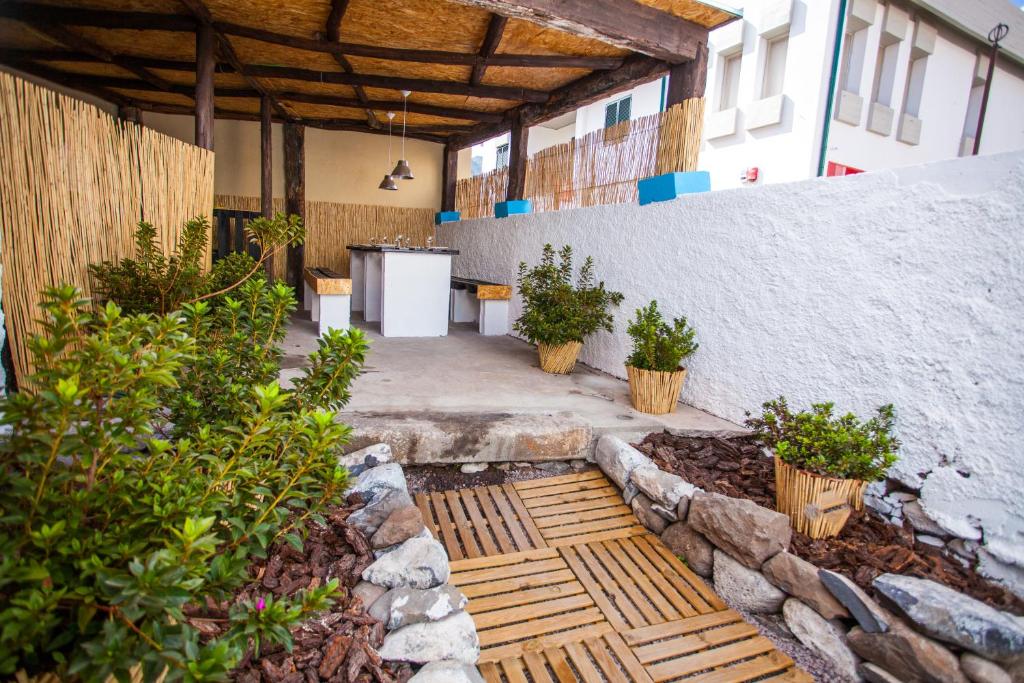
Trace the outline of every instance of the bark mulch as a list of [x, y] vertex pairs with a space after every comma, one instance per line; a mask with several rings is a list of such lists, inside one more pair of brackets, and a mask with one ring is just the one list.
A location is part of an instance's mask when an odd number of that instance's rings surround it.
[[[956, 558], [939, 548], [916, 542], [912, 529], [906, 521], [903, 527], [892, 524], [870, 509], [860, 512], [854, 512], [840, 534], [835, 538], [816, 540], [794, 531], [790, 551], [817, 566], [844, 574], [870, 593], [877, 596], [871, 582], [882, 573], [895, 573], [933, 580], [995, 607], [1024, 616], [1024, 601], [1000, 586], [985, 579], [971, 567], [964, 567]], [[650, 457], [663, 470], [677, 474], [703, 490], [737, 498], [749, 499], [766, 508], [775, 510], [775, 477], [772, 459], [763, 456], [755, 439], [751, 436], [730, 439], [679, 437], [666, 433], [654, 433], [635, 446]]]
[[[314, 588], [334, 578], [340, 579], [340, 591], [332, 608], [308, 620], [292, 631], [294, 643], [290, 653], [281, 645], [264, 645], [258, 654], [250, 650], [232, 673], [233, 680], [243, 683], [294, 683], [326, 681], [335, 683], [405, 683], [413, 674], [410, 666], [382, 662], [375, 649], [382, 644], [385, 633], [383, 625], [367, 615], [360, 599], [351, 595], [350, 590], [360, 579], [360, 573], [374, 561], [369, 543], [363, 534], [346, 523], [347, 518], [360, 504], [347, 507], [331, 507], [326, 510], [326, 524], [308, 523], [309, 534], [300, 552], [284, 541], [272, 546], [267, 559], [254, 561], [249, 570], [253, 580], [234, 595], [234, 602], [249, 601], [254, 603], [260, 598], [290, 596], [301, 590]], [[191, 624], [211, 637], [227, 629], [229, 602], [185, 609]]]

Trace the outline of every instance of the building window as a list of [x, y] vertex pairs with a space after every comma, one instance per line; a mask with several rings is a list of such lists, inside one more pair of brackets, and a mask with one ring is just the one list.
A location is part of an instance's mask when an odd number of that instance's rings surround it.
[[742, 52], [738, 52], [721, 56], [721, 74], [719, 83], [718, 104], [717, 109], [720, 111], [735, 108], [738, 102], [739, 87], [742, 58]]
[[879, 48], [873, 91], [873, 101], [891, 108], [892, 102], [900, 43], [896, 42]]
[[623, 122], [630, 120], [631, 110], [631, 95], [611, 103], [606, 106], [605, 129]]
[[788, 49], [788, 34], [765, 41], [765, 58], [762, 85], [761, 98], [767, 98], [782, 94], [784, 86], [787, 53]]
[[842, 90], [855, 94], [860, 94], [860, 86], [864, 65], [867, 43], [867, 29], [863, 29], [845, 34], [844, 39], [842, 68], [840, 81]]
[[509, 150], [510, 146], [508, 142], [497, 146], [496, 151], [496, 161], [495, 168], [499, 169], [507, 167], [509, 164]]
[[913, 59], [909, 65], [905, 96], [904, 109], [905, 113], [920, 119], [926, 67], [927, 63], [927, 56], [919, 58]]

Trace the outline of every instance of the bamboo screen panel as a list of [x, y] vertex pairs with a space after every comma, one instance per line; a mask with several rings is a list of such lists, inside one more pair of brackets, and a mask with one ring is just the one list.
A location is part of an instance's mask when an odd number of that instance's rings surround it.
[[2, 260], [3, 303], [16, 375], [20, 383], [33, 371], [26, 343], [41, 330], [38, 303], [43, 288], [69, 282], [91, 295], [88, 264], [131, 256], [134, 247], [133, 234], [138, 220], [146, 219], [156, 226], [165, 249], [172, 249], [185, 221], [199, 215], [209, 215], [213, 205], [214, 154], [134, 124], [122, 123], [94, 106], [7, 74], [0, 73], [0, 256]]
[[[434, 236], [434, 209], [351, 204], [321, 201], [305, 201], [306, 240], [304, 250], [304, 259], [307, 267], [324, 267], [337, 271], [345, 277], [349, 277], [349, 259], [346, 244], [367, 243], [378, 238], [388, 237], [391, 241], [399, 234], [404, 235], [412, 245], [424, 245], [428, 236]], [[215, 205], [222, 208], [260, 211], [259, 199], [255, 197], [217, 195]], [[274, 279], [283, 280], [285, 258], [275, 258], [273, 272]], [[284, 211], [283, 199], [274, 199], [274, 211]]]
[[[691, 171], [696, 169], [701, 140], [704, 106], [704, 98], [692, 98], [665, 111], [618, 124], [540, 151], [531, 157], [527, 164], [525, 197], [531, 201], [535, 212], [635, 201], [637, 197], [637, 180], [674, 171]], [[494, 203], [504, 201], [507, 184], [507, 169], [503, 168], [489, 173], [458, 180], [455, 203], [463, 219], [493, 216]]]

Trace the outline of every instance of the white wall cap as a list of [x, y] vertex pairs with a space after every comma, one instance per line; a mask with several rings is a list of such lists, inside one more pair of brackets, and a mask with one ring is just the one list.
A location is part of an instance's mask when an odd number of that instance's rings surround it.
[[909, 24], [909, 16], [907, 12], [889, 3], [886, 7], [880, 38], [880, 45], [887, 46], [901, 41], [906, 38]]
[[836, 120], [855, 126], [860, 125], [863, 108], [863, 98], [857, 94], [844, 90], [840, 90], [836, 103], [835, 116]]
[[721, 54], [729, 54], [742, 50], [744, 39], [744, 28], [746, 24], [746, 20], [740, 19], [713, 31], [709, 35], [709, 41], [712, 51]]
[[869, 110], [867, 129], [872, 132], [885, 136], [889, 136], [892, 131], [894, 112], [892, 108], [874, 101]]
[[877, 5], [876, 0], [852, 0], [849, 6], [846, 24], [846, 32], [851, 33], [864, 29], [873, 24], [875, 20]]
[[793, 8], [793, 0], [765, 0], [761, 7], [760, 16], [757, 23], [758, 34], [767, 38], [774, 38], [789, 33]]
[[899, 141], [909, 145], [918, 145], [920, 141], [920, 136], [922, 123], [920, 119], [908, 113], [903, 113], [902, 115], [897, 137]]
[[937, 37], [937, 29], [933, 26], [920, 22], [916, 23], [912, 48], [912, 58], [917, 59], [934, 53], [934, 50]]
[[734, 135], [737, 131], [738, 108], [732, 108], [724, 110], [710, 113], [705, 116], [703, 132], [703, 139], [708, 140]]
[[785, 96], [780, 94], [752, 102], [745, 109], [745, 120], [747, 131], [782, 123]]

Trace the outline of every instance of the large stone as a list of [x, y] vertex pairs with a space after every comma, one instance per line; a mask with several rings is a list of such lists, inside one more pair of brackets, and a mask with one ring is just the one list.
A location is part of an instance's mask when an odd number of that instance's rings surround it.
[[986, 658], [1001, 661], [1006, 661], [1024, 654], [1024, 622], [1011, 615], [997, 610], [979, 601], [933, 581], [894, 574], [884, 574], [874, 579], [873, 586], [922, 631], [937, 639], [962, 647]]
[[858, 667], [858, 673], [869, 683], [906, 683], [887, 671], [876, 665], [868, 662], [861, 662]]
[[476, 666], [452, 660], [442, 660], [429, 663], [423, 666], [415, 675], [410, 678], [408, 683], [485, 683]]
[[674, 554], [683, 558], [688, 566], [697, 574], [703, 577], [708, 577], [712, 575], [714, 547], [698, 532], [694, 531], [686, 522], [678, 522], [668, 526], [661, 536], [661, 540]]
[[910, 523], [917, 533], [940, 537], [949, 536], [946, 531], [927, 515], [922, 506], [919, 500], [915, 499], [903, 503], [902, 508], [903, 517]]
[[411, 624], [439, 620], [465, 607], [468, 599], [455, 587], [446, 584], [430, 589], [396, 588], [389, 591], [377, 601], [369, 611], [370, 616], [383, 623], [387, 629], [392, 630]]
[[713, 544], [752, 569], [758, 569], [766, 560], [780, 552], [788, 549], [792, 534], [789, 518], [785, 515], [764, 508], [749, 500], [731, 498], [718, 494], [699, 491], [692, 497], [687, 522], [692, 528], [701, 533]]
[[388, 592], [386, 588], [366, 581], [361, 581], [352, 588], [352, 593], [353, 597], [358, 597], [368, 612], [376, 601]]
[[397, 510], [407, 507], [412, 506], [413, 502], [407, 491], [402, 489], [396, 490], [382, 489], [377, 497], [373, 498], [366, 506], [355, 511], [348, 517], [347, 522], [358, 529], [367, 537], [372, 537], [383, 523]]
[[941, 645], [909, 628], [898, 620], [893, 619], [886, 633], [868, 633], [859, 627], [854, 627], [848, 635], [847, 640], [854, 653], [892, 673], [899, 681], [929, 683], [968, 683], [961, 671], [957, 657]]
[[625, 488], [630, 479], [631, 473], [639, 467], [656, 468], [653, 462], [643, 454], [618, 437], [604, 434], [598, 441], [595, 448], [595, 460], [601, 469], [620, 489]]
[[447, 582], [450, 574], [447, 555], [442, 544], [433, 539], [413, 538], [400, 545], [395, 551], [387, 553], [379, 558], [363, 571], [362, 578], [372, 583], [389, 588], [408, 587], [425, 589], [435, 587]]
[[798, 598], [826, 619], [842, 618], [849, 617], [849, 611], [839, 603], [822, 583], [818, 575], [818, 567], [788, 552], [780, 552], [762, 565], [761, 571], [770, 582], [789, 594]]
[[415, 663], [425, 663], [444, 660], [452, 660], [469, 664], [475, 664], [480, 655], [479, 642], [474, 623], [469, 613], [462, 611], [438, 621], [408, 625], [389, 633], [378, 652], [382, 659], [389, 661], [403, 661]]
[[386, 443], [378, 443], [339, 457], [337, 462], [346, 467], [351, 475], [357, 476], [367, 469], [393, 462], [392, 448]]
[[791, 598], [784, 603], [782, 613], [787, 627], [800, 642], [823, 658], [829, 661], [839, 673], [851, 681], [859, 680], [857, 669], [858, 659], [850, 650], [844, 641], [844, 634], [816, 611], [799, 600]]
[[[373, 549], [373, 555], [375, 559], [378, 559], [384, 555], [393, 552], [402, 546], [405, 542], [404, 540], [403, 542], [382, 548], [378, 549]], [[419, 533], [412, 538], [434, 539], [434, 537], [428, 529], [424, 526]]]
[[867, 633], [885, 633], [889, 627], [889, 618], [886, 612], [858, 586], [851, 580], [840, 574], [826, 570], [820, 568], [818, 575], [822, 583], [839, 602], [848, 609], [863, 631]]
[[691, 498], [695, 492], [700, 490], [679, 476], [664, 471], [655, 467], [640, 467], [632, 471], [630, 479], [642, 493], [646, 494], [652, 501], [664, 507], [673, 509], [677, 507], [681, 498]]
[[407, 483], [400, 464], [390, 463], [365, 470], [348, 489], [347, 494], [361, 494], [364, 500], [373, 500], [392, 490], [408, 491]]
[[631, 507], [638, 520], [648, 529], [656, 534], [660, 534], [666, 527], [667, 521], [653, 509], [652, 501], [645, 495], [641, 493], [634, 498], [631, 503]]
[[1013, 683], [1010, 674], [995, 663], [971, 653], [963, 653], [960, 658], [961, 670], [972, 683]]
[[385, 548], [400, 543], [417, 535], [424, 529], [424, 525], [421, 511], [414, 505], [407, 505], [393, 511], [379, 527], [370, 540], [372, 547], [376, 549]]
[[773, 585], [758, 572], [743, 565], [724, 552], [716, 549], [714, 555], [713, 578], [716, 592], [734, 607], [753, 613], [777, 613], [786, 599], [786, 595]]

